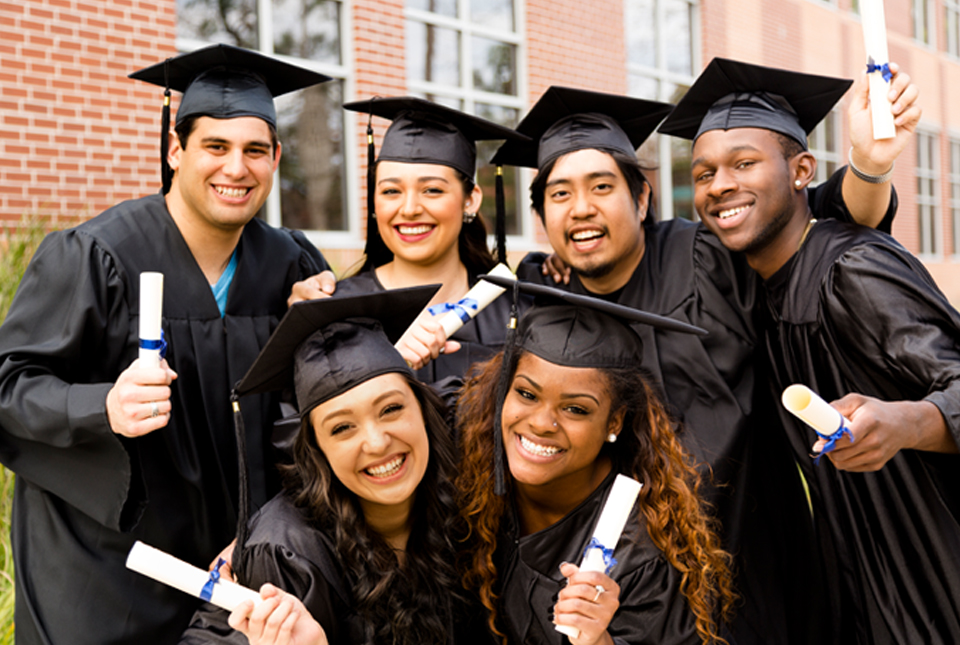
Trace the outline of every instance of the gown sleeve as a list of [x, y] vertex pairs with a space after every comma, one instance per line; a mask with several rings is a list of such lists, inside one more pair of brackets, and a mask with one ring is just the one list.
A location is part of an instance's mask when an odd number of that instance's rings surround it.
[[146, 500], [133, 443], [112, 433], [106, 413], [106, 396], [120, 372], [132, 361], [129, 336], [130, 316], [124, 294], [124, 282], [108, 252], [82, 232], [68, 231], [49, 234], [39, 247], [22, 280], [0, 333], [0, 460], [15, 473], [64, 500], [109, 529], [125, 531], [135, 526]]
[[[836, 219], [844, 222], [855, 223], [844, 201], [842, 193], [842, 182], [847, 170], [845, 166], [834, 172], [826, 182], [808, 190], [808, 201], [814, 218], [823, 219]], [[890, 202], [884, 217], [878, 225], [877, 230], [890, 234], [898, 208], [898, 197], [895, 187], [892, 187]]]
[[617, 645], [692, 645], [701, 643], [696, 631], [694, 617], [688, 606], [686, 598], [680, 591], [681, 575], [662, 558], [651, 559], [618, 581], [621, 588], [619, 608], [607, 630]]

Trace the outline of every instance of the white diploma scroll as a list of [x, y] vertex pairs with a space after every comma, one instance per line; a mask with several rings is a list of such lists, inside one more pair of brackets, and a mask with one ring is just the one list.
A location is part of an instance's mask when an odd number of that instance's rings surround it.
[[[476, 309], [471, 305], [459, 304], [456, 310], [444, 314], [439, 321], [444, 330], [446, 337], [449, 338], [467, 322], [462, 316], [466, 315], [472, 319], [504, 292], [503, 288], [481, 280], [464, 296], [461, 302], [476, 302]], [[488, 274], [507, 279], [515, 279], [514, 275], [506, 265], [498, 263]]]
[[795, 384], [786, 388], [782, 395], [782, 402], [785, 408], [810, 426], [823, 438], [828, 439], [843, 427], [849, 426], [850, 422], [837, 410], [831, 406], [817, 394], [804, 385]]
[[[128, 555], [126, 564], [128, 568], [195, 597], [203, 598], [202, 591], [210, 581], [210, 572], [203, 570], [142, 542], [136, 540]], [[259, 593], [235, 583], [221, 579], [212, 584], [212, 590], [208, 602], [232, 612], [243, 600], [252, 600], [256, 606], [261, 600]]]
[[[156, 272], [141, 272], [140, 277], [140, 295], [139, 336], [141, 343], [139, 351], [139, 358], [141, 367], [158, 368], [160, 364], [160, 352], [162, 308], [163, 298], [163, 274]], [[144, 348], [144, 342], [158, 345], [157, 349]]]
[[[883, 0], [860, 0], [860, 10], [864, 41], [868, 64], [882, 66], [889, 63], [889, 59], [885, 24]], [[887, 139], [895, 137], [896, 131], [890, 103], [887, 97], [891, 85], [883, 77], [882, 71], [868, 72], [869, 92], [873, 130], [873, 136], [875, 140]]]
[[[602, 549], [615, 550], [643, 484], [623, 475], [617, 475], [593, 532], [590, 545], [598, 544], [602, 546], [591, 547], [589, 544], [580, 565], [580, 571], [591, 571], [604, 572], [608, 568]], [[573, 639], [579, 637], [579, 630], [573, 626], [555, 625], [555, 629]]]

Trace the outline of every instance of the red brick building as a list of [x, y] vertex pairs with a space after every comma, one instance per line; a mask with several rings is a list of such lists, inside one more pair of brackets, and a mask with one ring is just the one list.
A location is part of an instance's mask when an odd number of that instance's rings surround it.
[[[342, 102], [378, 95], [417, 94], [512, 125], [548, 86], [555, 83], [675, 102], [710, 58], [722, 56], [828, 75], [853, 76], [863, 67], [863, 44], [856, 0], [328, 0], [308, 3], [304, 0], [25, 0], [0, 4], [0, 222], [14, 224], [27, 214], [65, 218], [90, 217], [116, 202], [159, 189], [158, 145], [161, 90], [125, 78], [129, 72], [171, 55], [213, 42], [228, 42], [285, 57], [334, 77], [337, 81], [280, 101], [280, 131], [285, 145], [280, 179], [263, 215], [273, 223], [305, 229], [339, 269], [356, 259], [364, 237], [364, 117], [341, 111]], [[960, 301], [960, 108], [960, 71], [960, 0], [885, 0], [890, 54], [920, 85], [924, 112], [918, 136], [896, 165], [895, 182], [902, 200], [894, 235], [924, 260], [955, 303]], [[661, 169], [652, 175], [662, 217], [691, 216], [688, 142], [662, 137], [647, 142], [640, 156]], [[525, 202], [529, 172], [508, 176], [511, 248], [518, 253], [544, 243]], [[845, 162], [848, 145], [842, 106], [810, 139], [825, 174]], [[493, 201], [490, 190], [482, 211], [490, 215]], [[481, 169], [481, 182], [489, 183], [490, 169]], [[374, 127], [380, 136], [387, 123], [375, 120]]]

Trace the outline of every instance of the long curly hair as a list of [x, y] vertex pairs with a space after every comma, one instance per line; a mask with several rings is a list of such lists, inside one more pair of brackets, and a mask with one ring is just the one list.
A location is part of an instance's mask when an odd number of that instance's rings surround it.
[[429, 442], [429, 459], [426, 471], [417, 489], [411, 520], [412, 528], [402, 563], [393, 548], [367, 524], [357, 499], [334, 474], [316, 439], [308, 420], [304, 420], [294, 446], [292, 465], [285, 467], [283, 473], [286, 492], [315, 524], [332, 536], [352, 591], [355, 610], [367, 627], [366, 640], [367, 645], [387, 643], [398, 645], [448, 643], [455, 605], [462, 600], [461, 585], [455, 569], [455, 533], [458, 522], [452, 478], [456, 467], [454, 443], [443, 416], [443, 403], [431, 389], [409, 376], [403, 375], [419, 402]]
[[[695, 618], [697, 632], [704, 643], [726, 643], [719, 633], [719, 622], [731, 619], [735, 600], [729, 555], [721, 549], [714, 522], [702, 507], [698, 494], [699, 474], [676, 438], [668, 412], [641, 369], [598, 369], [607, 381], [607, 390], [611, 398], [611, 413], [625, 408], [623, 427], [616, 444], [603, 445], [616, 470], [642, 482], [637, 521], [644, 525], [650, 538], [681, 576], [681, 589]], [[495, 496], [491, 467], [494, 459], [493, 428], [497, 387], [503, 356], [502, 352], [475, 370], [465, 385], [458, 407], [462, 448], [460, 471], [456, 481], [467, 538], [464, 584], [489, 611], [489, 628], [502, 637], [497, 622], [496, 570], [494, 556], [499, 529], [511, 489], [512, 477], [507, 478], [507, 496]]]

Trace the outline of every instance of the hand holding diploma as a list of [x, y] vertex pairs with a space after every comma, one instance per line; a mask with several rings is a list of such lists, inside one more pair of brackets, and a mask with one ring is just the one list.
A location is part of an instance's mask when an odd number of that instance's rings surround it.
[[328, 642], [323, 629], [310, 614], [299, 599], [268, 583], [262, 586], [260, 593], [261, 602], [256, 604], [251, 600], [242, 601], [232, 612], [228, 620], [229, 626], [245, 635], [251, 645], [327, 645]]
[[154, 368], [144, 368], [139, 358], [123, 371], [107, 395], [106, 402], [107, 417], [113, 432], [126, 437], [139, 437], [166, 426], [169, 421], [172, 406], [170, 401], [171, 393], [170, 383], [177, 378], [177, 374], [169, 368], [166, 360], [161, 360], [159, 366]]
[[782, 395], [782, 403], [786, 409], [813, 428], [822, 440], [817, 442], [814, 449], [815, 459], [815, 464], [819, 464], [822, 455], [831, 452], [841, 438], [846, 434], [852, 443], [855, 438], [849, 428], [850, 422], [839, 411], [832, 407], [817, 394], [804, 385], [800, 384], [795, 384], [786, 388]]
[[555, 621], [562, 624], [563, 629], [557, 628], [568, 636], [570, 640], [578, 645], [591, 645], [604, 642], [608, 627], [619, 606], [620, 586], [603, 572], [584, 570], [571, 563], [563, 563], [560, 568], [561, 573], [567, 578], [567, 586], [561, 590], [554, 608]]

